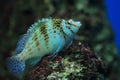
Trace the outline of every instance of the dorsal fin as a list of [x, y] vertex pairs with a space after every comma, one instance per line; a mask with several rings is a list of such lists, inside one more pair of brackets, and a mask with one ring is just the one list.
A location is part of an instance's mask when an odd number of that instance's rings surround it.
[[40, 22], [45, 22], [49, 20], [51, 18], [44, 18], [40, 20], [39, 20], [30, 26], [30, 27], [27, 31], [27, 33], [20, 37], [20, 38], [17, 44], [16, 51], [19, 55], [20, 51], [21, 53], [22, 51], [23, 50], [26, 43], [30, 35], [34, 32], [37, 27], [40, 27], [40, 24], [43, 24]]
[[39, 25], [42, 23], [40, 22], [45, 22], [49, 20], [50, 19], [52, 18], [41, 18], [43, 19], [39, 20], [30, 26], [30, 27], [27, 32], [28, 33], [30, 34], [34, 32], [37, 27], [41, 27]]
[[22, 35], [18, 41], [17, 46], [15, 52], [16, 50], [17, 54], [21, 53], [24, 48], [25, 45], [30, 35], [35, 29], [38, 24], [39, 22], [40, 24], [40, 20], [37, 20], [39, 21], [31, 25], [29, 29], [28, 29], [26, 34]]
[[28, 28], [27, 33], [31, 34], [31, 33], [35, 31], [36, 27], [38, 27], [38, 25], [41, 21], [42, 20], [38, 20], [38, 21], [31, 25], [29, 29]]

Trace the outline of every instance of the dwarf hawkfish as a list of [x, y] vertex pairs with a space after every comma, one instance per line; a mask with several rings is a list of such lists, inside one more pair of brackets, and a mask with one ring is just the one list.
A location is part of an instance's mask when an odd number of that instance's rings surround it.
[[17, 54], [14, 56], [8, 58], [7, 61], [7, 67], [10, 73], [16, 76], [17, 76], [24, 72], [26, 65], [27, 61], [30, 65], [34, 65], [36, 64], [40, 61], [43, 56], [48, 55], [54, 56], [58, 54], [58, 52], [65, 48], [69, 47], [71, 45], [74, 38], [76, 34], [81, 26], [81, 22], [79, 21], [75, 21], [71, 19], [69, 20], [62, 19], [48, 18], [44, 18], [40, 20], [39, 20], [33, 24], [31, 26], [28, 30], [27, 33], [22, 36], [19, 40], [17, 44], [16, 51]]

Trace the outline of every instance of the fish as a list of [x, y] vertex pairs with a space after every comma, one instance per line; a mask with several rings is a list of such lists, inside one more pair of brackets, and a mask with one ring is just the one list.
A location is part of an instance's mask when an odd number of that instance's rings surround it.
[[68, 20], [56, 18], [44, 18], [40, 19], [30, 26], [30, 27], [25, 34], [22, 35], [18, 41], [16, 49], [15, 48], [16, 55], [12, 56], [7, 58], [7, 68], [10, 73], [15, 76], [17, 76], [21, 74], [22, 73], [24, 73], [26, 65], [28, 64], [32, 66], [36, 65], [41, 59], [42, 57], [46, 55], [50, 55], [54, 57], [55, 56], [63, 49], [67, 47], [67, 48], [71, 45], [74, 38], [78, 31], [81, 26], [81, 22], [79, 21], [75, 21], [71, 19]]

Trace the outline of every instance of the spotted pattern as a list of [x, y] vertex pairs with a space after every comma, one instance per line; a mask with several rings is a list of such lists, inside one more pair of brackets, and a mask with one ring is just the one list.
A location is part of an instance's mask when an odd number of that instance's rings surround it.
[[18, 75], [24, 71], [25, 67], [25, 63], [23, 61], [19, 60], [20, 59], [14, 56], [7, 59], [7, 67], [10, 73], [14, 73], [12, 74], [16, 76]]
[[28, 51], [29, 55], [33, 54], [33, 52], [31, 48], [30, 47]]
[[54, 19], [52, 20], [54, 32], [55, 33], [57, 32], [54, 30], [59, 30], [60, 33], [59, 34], [63, 36], [66, 41], [66, 39], [67, 35], [64, 31], [62, 27], [62, 19]]
[[24, 48], [29, 37], [29, 34], [25, 34], [22, 36], [21, 37], [18, 42], [17, 45], [16, 50], [15, 50], [17, 53], [18, 54], [22, 52]]
[[68, 28], [71, 32], [72, 34], [76, 34], [75, 33], [71, 28], [71, 26], [66, 26], [66, 28]]
[[40, 42], [37, 40], [35, 43], [36, 47], [40, 46]]
[[48, 50], [49, 46], [48, 44], [49, 38], [49, 36], [47, 32], [47, 27], [45, 22], [41, 22], [45, 24], [41, 25], [40, 26], [40, 30], [39, 30], [42, 36], [43, 34], [44, 37], [45, 45]]
[[[53, 49], [57, 49], [59, 45], [59, 48], [62, 50], [66, 44], [66, 43], [69, 44], [73, 39], [73, 35], [75, 33], [77, 33], [77, 32], [79, 28], [78, 26], [80, 26], [79, 23], [76, 22], [75, 24], [68, 24], [66, 20], [62, 19], [42, 18], [44, 19], [37, 21], [39, 22], [36, 22], [29, 28], [27, 32], [19, 41], [17, 45], [16, 52], [19, 53], [15, 56], [13, 56], [7, 59], [7, 67], [10, 72], [14, 75], [16, 76], [24, 72], [25, 66], [25, 62], [30, 59], [34, 57], [35, 57], [35, 60], [39, 55], [39, 59], [40, 58], [46, 55], [47, 54], [51, 53], [50, 52], [54, 54], [57, 51]], [[58, 42], [56, 43], [58, 44], [54, 46], [50, 46], [53, 45], [55, 44], [50, 44], [48, 43], [52, 41], [51, 40]], [[60, 38], [63, 37], [65, 41], [62, 41], [60, 42], [56, 40]], [[34, 63], [34, 60], [31, 60], [31, 63]], [[77, 28], [70, 28], [73, 27], [72, 26]], [[51, 37], [54, 37], [52, 40]], [[72, 35], [69, 33], [73, 33]], [[55, 37], [59, 36], [58, 37], [58, 38]], [[60, 51], [59, 49], [58, 52]], [[68, 25], [70, 26], [67, 26]], [[51, 34], [52, 33], [54, 34]]]
[[37, 33], [35, 32], [33, 37], [32, 40], [35, 41], [36, 41], [38, 37], [37, 38]]

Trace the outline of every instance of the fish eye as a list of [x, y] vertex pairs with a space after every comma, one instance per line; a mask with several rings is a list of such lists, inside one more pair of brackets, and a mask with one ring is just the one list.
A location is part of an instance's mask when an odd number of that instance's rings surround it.
[[72, 23], [68, 22], [69, 25]]
[[68, 19], [68, 24], [71, 25], [72, 21], [72, 19], [70, 19], [69, 21]]

